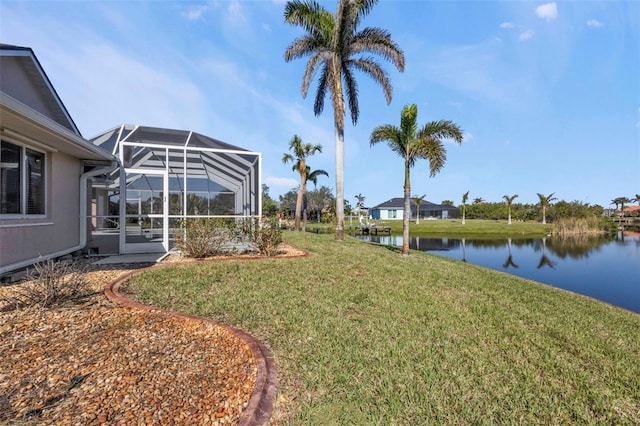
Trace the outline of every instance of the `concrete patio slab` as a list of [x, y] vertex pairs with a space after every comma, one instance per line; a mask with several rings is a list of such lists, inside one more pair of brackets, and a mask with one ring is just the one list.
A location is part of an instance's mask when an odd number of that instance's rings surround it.
[[130, 254], [116, 255], [105, 257], [93, 263], [97, 265], [112, 264], [144, 263], [157, 263], [159, 262], [170, 253], [142, 253], [140, 254]]

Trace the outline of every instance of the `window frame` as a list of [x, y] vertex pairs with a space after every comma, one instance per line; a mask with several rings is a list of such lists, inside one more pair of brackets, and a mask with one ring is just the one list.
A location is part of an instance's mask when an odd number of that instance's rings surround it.
[[[19, 147], [19, 162], [20, 166], [19, 177], [20, 204], [18, 213], [0, 213], [0, 219], [41, 219], [47, 217], [48, 209], [48, 188], [49, 178], [48, 153], [42, 150], [26, 144], [18, 142], [9, 138], [3, 138], [0, 141], [0, 145], [8, 144]], [[42, 212], [36, 213], [29, 213], [29, 182], [31, 181], [29, 173], [31, 169], [28, 163], [30, 156], [29, 154], [41, 155], [42, 163], [40, 172], [41, 176], [41, 181], [39, 187], [41, 191]]]

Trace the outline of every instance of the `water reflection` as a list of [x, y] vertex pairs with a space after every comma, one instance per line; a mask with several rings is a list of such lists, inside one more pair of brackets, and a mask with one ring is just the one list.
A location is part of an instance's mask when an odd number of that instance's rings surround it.
[[518, 269], [519, 267], [513, 260], [513, 256], [511, 250], [511, 246], [512, 242], [511, 238], [508, 238], [507, 241], [508, 253], [508, 257], [506, 261], [502, 266], [506, 269], [511, 266], [512, 267]]
[[[411, 237], [409, 243], [411, 249], [425, 251], [506, 272], [587, 295], [640, 313], [640, 248], [640, 233], [624, 231], [612, 236], [593, 235], [576, 237], [521, 238], [517, 237], [506, 238], [450, 237]], [[402, 243], [402, 235], [389, 236], [361, 236], [363, 240], [400, 247]]]
[[555, 269], [556, 263], [554, 262], [547, 256], [546, 251], [546, 242], [547, 238], [546, 237], [541, 239], [542, 245], [542, 254], [540, 260], [538, 264], [537, 269], [540, 269], [546, 266], [550, 267], [551, 269]]

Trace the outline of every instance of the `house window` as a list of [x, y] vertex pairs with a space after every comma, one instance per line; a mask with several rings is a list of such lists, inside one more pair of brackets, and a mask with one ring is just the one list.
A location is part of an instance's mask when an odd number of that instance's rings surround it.
[[31, 149], [2, 140], [0, 144], [0, 214], [45, 215], [45, 154]]
[[389, 210], [389, 218], [391, 219], [395, 219], [397, 216], [397, 210], [393, 209], [391, 210]]

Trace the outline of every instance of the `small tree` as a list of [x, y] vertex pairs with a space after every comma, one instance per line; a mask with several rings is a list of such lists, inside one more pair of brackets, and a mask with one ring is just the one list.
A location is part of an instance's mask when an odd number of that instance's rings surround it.
[[416, 207], [416, 225], [420, 224], [419, 223], [420, 211], [420, 206], [423, 200], [425, 199], [426, 195], [426, 194], [421, 195], [423, 196], [414, 196], [414, 200]]
[[[301, 181], [296, 202], [295, 219], [295, 231], [301, 231], [300, 225], [302, 210], [303, 198], [306, 188], [306, 183], [308, 179], [309, 168], [306, 162], [307, 158], [317, 152], [322, 152], [322, 146], [318, 144], [316, 145], [305, 143], [304, 144], [298, 135], [294, 135], [289, 146], [294, 155], [287, 153], [284, 154], [282, 160], [284, 164], [291, 162], [293, 165], [292, 170], [298, 171]], [[323, 171], [319, 171], [326, 175], [327, 173]]]
[[467, 222], [465, 220], [466, 210], [466, 204], [468, 200], [469, 195], [469, 191], [467, 191], [467, 192], [463, 194], [462, 199], [462, 223], [463, 225]]
[[512, 196], [504, 195], [503, 198], [505, 201], [508, 207], [508, 224], [510, 225], [512, 224], [511, 217], [511, 207], [514, 199], [518, 197], [518, 195], [516, 194]]
[[356, 204], [356, 213], [359, 217], [361, 213], [361, 211], [364, 207], [364, 201], [367, 198], [360, 193], [355, 196], [355, 197], [357, 201]]
[[542, 209], [542, 224], [546, 224], [546, 208], [551, 202], [552, 201], [558, 199], [554, 197], [553, 198], [554, 193], [549, 194], [548, 196], [544, 196], [543, 194], [539, 193], [537, 193], [537, 194], [539, 198]]
[[418, 110], [416, 104], [404, 106], [401, 112], [400, 127], [388, 124], [376, 127], [372, 132], [370, 139], [370, 146], [386, 141], [391, 150], [403, 158], [404, 166], [404, 201], [403, 224], [403, 239], [402, 254], [406, 257], [409, 253], [409, 224], [410, 202], [410, 170], [418, 159], [428, 159], [431, 177], [435, 176], [442, 168], [446, 161], [446, 151], [443, 140], [448, 139], [459, 144], [463, 142], [462, 131], [458, 125], [448, 120], [431, 121], [418, 129], [417, 118]]

